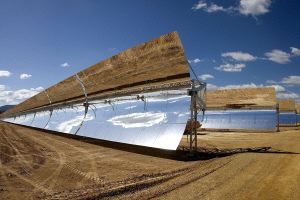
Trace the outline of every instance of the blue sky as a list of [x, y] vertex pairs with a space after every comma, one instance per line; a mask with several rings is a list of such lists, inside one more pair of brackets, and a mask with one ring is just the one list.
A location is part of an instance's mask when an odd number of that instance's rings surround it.
[[230, 0], [224, 1], [218, 0], [206, 1], [184, 0], [180, 1], [168, 0], [129, 0], [125, 1], [117, 0], [50, 0], [0, 0], [0, 105], [17, 103], [93, 64], [138, 44], [175, 30], [179, 32], [186, 54], [198, 76], [208, 83], [209, 89], [245, 87], [256, 87], [272, 85], [277, 89], [279, 98], [294, 98], [300, 102], [300, 1], [294, 0]]

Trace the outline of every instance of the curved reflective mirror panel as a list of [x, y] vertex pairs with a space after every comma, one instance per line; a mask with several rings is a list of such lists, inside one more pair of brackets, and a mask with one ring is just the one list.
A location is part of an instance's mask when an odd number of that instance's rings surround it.
[[201, 116], [202, 124], [202, 128], [209, 129], [244, 129], [271, 130], [275, 130], [277, 123], [277, 114], [275, 110], [228, 110], [224, 111], [207, 111], [203, 119]]
[[117, 142], [164, 149], [176, 150], [184, 132], [187, 121], [190, 116], [190, 96], [187, 95], [187, 88], [180, 90], [171, 90], [146, 93], [142, 93], [135, 95], [120, 97], [108, 100], [94, 101], [89, 102], [88, 112], [85, 115], [85, 107], [82, 105], [75, 105], [62, 109], [57, 109], [53, 111], [52, 116], [50, 111], [25, 115], [15, 118], [8, 118], [6, 121], [19, 124], [61, 132], [71, 134]]
[[279, 124], [282, 125], [296, 125], [297, 121], [297, 115], [293, 112], [288, 112], [286, 113], [280, 113], [279, 116]]

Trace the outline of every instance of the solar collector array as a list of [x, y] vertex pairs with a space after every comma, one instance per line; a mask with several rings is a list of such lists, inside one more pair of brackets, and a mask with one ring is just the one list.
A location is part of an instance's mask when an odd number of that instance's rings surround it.
[[[127, 50], [92, 66], [32, 97], [2, 115], [3, 121], [71, 134], [75, 134], [87, 137], [157, 148], [175, 150], [181, 140], [189, 115], [190, 98], [187, 94], [187, 90], [190, 86], [189, 66], [178, 34], [173, 32]], [[85, 112], [88, 104], [88, 113]]]
[[251, 88], [233, 89], [219, 90], [208, 92], [206, 98], [207, 110], [204, 118], [201, 118], [202, 122], [202, 129], [215, 129], [242, 130], [269, 130], [273, 131], [276, 130], [277, 123], [276, 100], [276, 96], [275, 89], [266, 87], [264, 88]]
[[279, 124], [282, 126], [295, 126], [297, 123], [297, 112], [295, 100], [291, 99], [286, 99], [284, 100], [280, 100], [278, 101], [279, 109]]

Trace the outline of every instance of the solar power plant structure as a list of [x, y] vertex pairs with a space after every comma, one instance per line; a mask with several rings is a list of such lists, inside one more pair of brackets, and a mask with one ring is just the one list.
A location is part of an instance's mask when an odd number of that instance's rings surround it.
[[179, 36], [176, 31], [124, 51], [108, 59], [98, 63], [78, 73], [34, 96], [1, 115], [2, 120], [13, 123], [71, 134], [117, 142], [171, 150], [176, 150], [181, 139], [190, 115], [190, 102], [191, 97], [187, 95], [187, 89], [191, 87], [189, 67]]
[[285, 99], [287, 100], [282, 100], [278, 101], [279, 109], [279, 124], [282, 126], [294, 126], [297, 124], [297, 120], [296, 105], [295, 100], [291, 99]]
[[252, 88], [234, 89], [218, 90], [207, 92], [206, 97], [206, 102], [207, 110], [203, 118], [201, 118], [202, 122], [202, 129], [215, 129], [242, 130], [263, 130], [272, 131], [276, 130], [277, 125], [278, 117], [276, 109], [276, 94], [274, 88]]

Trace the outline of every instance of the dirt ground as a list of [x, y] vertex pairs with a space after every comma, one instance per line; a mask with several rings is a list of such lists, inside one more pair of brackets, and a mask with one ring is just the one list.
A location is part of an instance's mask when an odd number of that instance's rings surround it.
[[[198, 143], [201, 147], [199, 155], [196, 159], [187, 159], [186, 153], [181, 151], [174, 152], [157, 150], [76, 137], [67, 137], [60, 134], [33, 129], [0, 122], [0, 199], [100, 199], [104, 198], [129, 199], [231, 199], [300, 199], [300, 131], [289, 127], [278, 133], [207, 132], [203, 132], [198, 137]], [[267, 151], [256, 151], [257, 147], [273, 147]], [[186, 146], [186, 140], [185, 135], [181, 142], [181, 147]]]

